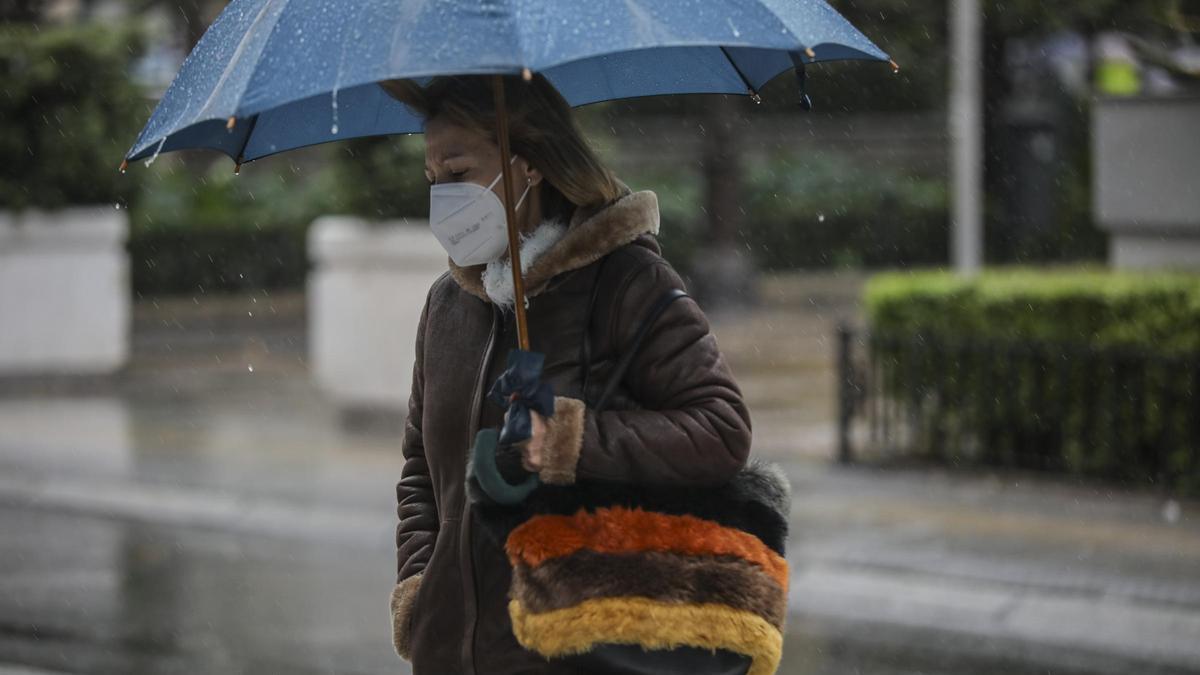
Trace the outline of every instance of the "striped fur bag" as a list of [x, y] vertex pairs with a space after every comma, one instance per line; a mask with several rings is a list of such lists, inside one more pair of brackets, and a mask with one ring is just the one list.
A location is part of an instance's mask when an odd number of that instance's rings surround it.
[[600, 664], [623, 664], [606, 672], [640, 672], [631, 663], [648, 673], [731, 674], [765, 675], [776, 671], [781, 654], [789, 569], [783, 556], [789, 501], [786, 479], [773, 467], [753, 462], [722, 487], [698, 489], [653, 487], [587, 482], [565, 487], [542, 485], [519, 506], [480, 505], [488, 533], [502, 542], [513, 570], [509, 611], [519, 644], [550, 659], [569, 658], [580, 672], [605, 672]]
[[[705, 675], [767, 675], [776, 671], [781, 655], [787, 601], [788, 567], [784, 557], [790, 499], [787, 479], [775, 466], [751, 462], [726, 485], [702, 488], [640, 485], [582, 480], [570, 486], [540, 484], [518, 503], [507, 505], [492, 500], [474, 475], [469, 476], [469, 494], [480, 514], [486, 534], [504, 548], [512, 568], [509, 610], [514, 634], [520, 645], [581, 673], [606, 672]], [[592, 409], [602, 409], [612, 389], [609, 385]], [[619, 364], [609, 382], [622, 376]], [[661, 309], [657, 307], [646, 320], [652, 322]]]

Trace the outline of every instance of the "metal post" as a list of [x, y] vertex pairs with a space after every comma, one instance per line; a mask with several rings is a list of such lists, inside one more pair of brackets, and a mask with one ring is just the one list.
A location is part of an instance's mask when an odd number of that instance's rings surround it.
[[842, 464], [848, 464], [852, 462], [852, 450], [850, 436], [852, 418], [855, 400], [854, 392], [852, 391], [854, 375], [852, 371], [851, 349], [852, 331], [844, 324], [839, 324], [837, 330], [837, 339], [838, 385], [838, 462]]
[[982, 55], [982, 17], [978, 0], [951, 0], [951, 29], [953, 50], [949, 129], [952, 145], [952, 193], [953, 264], [960, 274], [971, 276], [977, 273], [982, 263], [983, 164]]

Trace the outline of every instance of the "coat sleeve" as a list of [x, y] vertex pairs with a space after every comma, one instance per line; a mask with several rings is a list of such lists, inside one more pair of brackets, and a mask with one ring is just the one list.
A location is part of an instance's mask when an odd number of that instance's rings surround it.
[[396, 489], [398, 523], [396, 529], [397, 569], [397, 583], [391, 594], [391, 612], [394, 648], [402, 658], [410, 658], [409, 627], [424, 569], [430, 559], [439, 529], [439, 517], [423, 443], [421, 426], [423, 403], [423, 357], [425, 328], [429, 302], [428, 297], [418, 325], [416, 340], [416, 355], [413, 370], [412, 385], [402, 443], [404, 462]]
[[[571, 484], [576, 477], [648, 484], [716, 484], [726, 481], [745, 465], [750, 449], [751, 427], [747, 408], [701, 309], [690, 297], [672, 303], [651, 327], [626, 373], [624, 384], [643, 409], [592, 411], [577, 399], [558, 397], [544, 447], [542, 479], [551, 484]], [[666, 261], [659, 259], [634, 271], [617, 294], [610, 321], [612, 342], [619, 350], [629, 343], [645, 313], [668, 289], [684, 287], [681, 279]]]

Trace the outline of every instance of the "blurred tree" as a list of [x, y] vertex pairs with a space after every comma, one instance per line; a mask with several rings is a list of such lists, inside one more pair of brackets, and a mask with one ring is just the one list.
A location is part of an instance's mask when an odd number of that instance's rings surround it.
[[[154, 8], [160, 8], [173, 26], [173, 36], [158, 36], [159, 44], [167, 43], [180, 48], [184, 54], [190, 53], [210, 25], [224, 8], [227, 3], [222, 1], [204, 0], [126, 0], [129, 13], [134, 16], [142, 16]], [[202, 152], [181, 152], [178, 159], [196, 176], [204, 175], [214, 164], [224, 159], [214, 153]], [[90, 3], [97, 0], [85, 0]]]
[[[137, 16], [156, 6], [162, 6], [174, 24], [179, 42], [188, 52], [196, 45], [208, 27], [227, 3], [208, 0], [127, 0], [130, 13]], [[96, 0], [86, 0], [90, 3]]]
[[743, 151], [731, 128], [741, 101], [728, 96], [719, 95], [706, 97], [701, 127], [703, 146], [701, 159], [706, 229], [704, 244], [693, 260], [692, 291], [711, 310], [742, 306], [753, 299], [753, 261], [749, 255], [740, 255], [737, 238], [744, 227], [745, 215], [742, 177]]
[[[820, 65], [812, 69], [814, 98], [819, 103], [823, 99], [840, 110], [942, 109], [946, 100], [948, 56], [948, 6], [945, 2], [915, 3], [908, 0], [831, 0], [831, 4], [897, 61], [902, 69], [896, 74], [850, 62]], [[1089, 36], [1104, 30], [1121, 30], [1139, 33], [1162, 33], [1167, 27], [1179, 25], [1179, 0], [1093, 0], [1077, 3], [1046, 3], [1039, 0], [989, 0], [984, 3], [986, 45], [991, 52], [987, 65], [989, 88], [1005, 90], [1003, 53], [1008, 39], [1048, 35], [1065, 29]], [[831, 81], [827, 91], [821, 87], [821, 80]]]
[[127, 77], [129, 66], [142, 50], [142, 37], [135, 29], [92, 24], [44, 28], [8, 22], [0, 25], [0, 77], [5, 83], [4, 96], [0, 96], [0, 155], [7, 159], [0, 168], [0, 208], [19, 209], [32, 206], [49, 208], [88, 203], [111, 203], [127, 199], [133, 187], [115, 169], [144, 112], [140, 93]]
[[0, 23], [9, 23], [13, 22], [22, 23], [32, 22], [40, 18], [44, 4], [43, 0], [0, 0]]
[[901, 66], [897, 73], [886, 67], [864, 67], [863, 63], [845, 62], [821, 64], [809, 69], [810, 81], [809, 89], [815, 105], [824, 110], [855, 111], [940, 110], [944, 108], [948, 91], [948, 11], [945, 2], [910, 2], [906, 0], [831, 0], [831, 4], [886, 52]]
[[[987, 215], [987, 250], [990, 258], [1001, 261], [1102, 258], [1106, 240], [1090, 221], [1089, 91], [1068, 91], [1044, 69], [1032, 85], [1013, 68], [1013, 52], [1022, 47], [1036, 51], [1045, 39], [1057, 33], [1078, 35], [1086, 46], [1100, 31], [1119, 30], [1145, 35], [1163, 35], [1180, 27], [1180, 0], [1097, 0], [1079, 3], [1046, 3], [1039, 0], [985, 0], [984, 5], [984, 94]], [[819, 106], [823, 101], [841, 110], [944, 110], [947, 97], [948, 3], [914, 3], [907, 0], [832, 0], [833, 5], [898, 61], [902, 70], [895, 77], [850, 62], [813, 68], [811, 90]], [[1030, 58], [1046, 60], [1045, 53]]]
[[[1071, 91], [1052, 76], [1044, 53], [1032, 57], [1042, 61], [1041, 71], [1033, 77], [1023, 77], [1018, 54], [1023, 50], [1041, 51], [1052, 34], [1075, 34], [1089, 47], [1098, 32], [1116, 30], [1147, 34], [1162, 34], [1175, 0], [1097, 0], [1081, 3], [1043, 3], [1030, 0], [1007, 2], [992, 0], [985, 4], [984, 39], [985, 174], [986, 192], [991, 199], [985, 219], [988, 257], [995, 261], [1104, 260], [1108, 238], [1093, 225], [1090, 195], [1090, 90]], [[1093, 81], [1089, 71], [1084, 81]]]
[[413, 217], [423, 218], [427, 215], [429, 186], [424, 174], [424, 143], [422, 135], [413, 134], [387, 137], [359, 138], [337, 143], [333, 151], [333, 159], [329, 169], [336, 175], [336, 188], [330, 196], [331, 206], [338, 211], [361, 216], [373, 220]]

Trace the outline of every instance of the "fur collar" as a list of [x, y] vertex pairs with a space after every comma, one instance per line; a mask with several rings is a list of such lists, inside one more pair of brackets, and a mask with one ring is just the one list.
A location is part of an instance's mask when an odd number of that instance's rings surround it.
[[[567, 226], [559, 220], [545, 220], [530, 233], [520, 235], [520, 244], [522, 273], [527, 275], [531, 267], [544, 253], [552, 248], [567, 232]], [[510, 257], [505, 256], [498, 260], [487, 263], [481, 277], [485, 292], [493, 303], [507, 309], [512, 309], [515, 303], [512, 273], [512, 262]]]
[[[564, 235], [552, 246], [529, 264], [524, 277], [527, 297], [532, 297], [544, 290], [547, 283], [557, 275], [583, 267], [644, 234], [658, 234], [660, 221], [657, 197], [653, 191], [644, 190], [635, 192], [628, 191], [615, 201], [598, 208], [591, 209], [577, 208]], [[462, 267], [449, 260], [448, 264], [452, 276], [462, 289], [486, 302], [492, 302], [484, 285], [483, 274], [487, 266], [483, 264]], [[527, 267], [523, 259], [522, 268]]]

